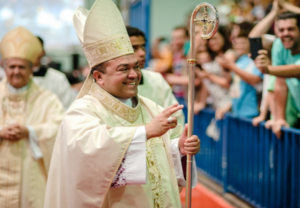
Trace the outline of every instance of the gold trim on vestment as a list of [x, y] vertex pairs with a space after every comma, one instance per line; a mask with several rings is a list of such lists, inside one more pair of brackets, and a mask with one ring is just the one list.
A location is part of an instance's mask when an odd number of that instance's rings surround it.
[[150, 176], [151, 185], [153, 201], [154, 205], [155, 208], [160, 208], [164, 207], [163, 193], [162, 188], [161, 176], [158, 164], [157, 165], [157, 160], [154, 149], [154, 143], [158, 140], [160, 140], [159, 144], [164, 142], [159, 138], [152, 138], [146, 142], [146, 146], [147, 162], [148, 172]]
[[140, 102], [138, 97], [137, 96], [138, 103], [136, 107], [132, 108], [123, 103], [119, 100], [111, 95], [95, 83], [94, 82], [89, 93], [89, 95], [93, 96], [94, 97], [100, 102], [110, 111], [114, 114], [127, 121], [131, 123], [134, 123], [138, 118], [141, 112], [141, 107]]
[[88, 61], [90, 66], [93, 67], [99, 64], [115, 58], [129, 54], [134, 54], [130, 40], [127, 34], [120, 34], [107, 39], [101, 40], [83, 47], [83, 50]]
[[[97, 99], [104, 107], [106, 109], [111, 112], [112, 116], [123, 126], [122, 118], [133, 125], [137, 125], [139, 117], [142, 117], [143, 110], [145, 113], [145, 118], [149, 117], [154, 118], [154, 116], [148, 108], [146, 104], [144, 103], [142, 97], [141, 99], [137, 97], [138, 103], [135, 108], [131, 108], [120, 101], [107, 92], [99, 86], [94, 82], [90, 90], [89, 95]], [[166, 141], [162, 137], [158, 137], [147, 140], [146, 145], [146, 154], [147, 170], [148, 178], [150, 183], [152, 200], [155, 208], [161, 208], [165, 207], [169, 202], [165, 200], [165, 191], [162, 185], [162, 170], [159, 165], [159, 159], [156, 154], [155, 149], [161, 145], [166, 151]], [[175, 177], [172, 177], [172, 181], [175, 185], [178, 182], [173, 181], [176, 177], [174, 170], [172, 166], [172, 161], [168, 156], [168, 161], [172, 168], [171, 173]], [[131, 126], [125, 123], [126, 127]], [[166, 152], [167, 155], [171, 153]], [[146, 109], [141, 109], [144, 107]], [[145, 125], [144, 123], [140, 125]]]
[[[174, 177], [172, 177], [174, 185], [175, 184], [177, 184], [176, 175], [174, 166], [170, 151], [170, 145], [168, 141], [169, 141], [165, 133], [164, 135], [159, 138], [154, 138], [150, 140], [152, 144], [148, 144], [149, 140], [148, 140], [146, 144], [147, 146], [147, 162], [152, 159], [148, 159], [148, 151], [154, 151], [151, 147], [156, 143], [163, 143], [164, 148], [167, 154], [169, 164], [172, 170], [170, 171], [172, 172]], [[152, 188], [152, 193], [154, 201], [154, 204], [158, 207], [164, 207], [165, 203], [163, 194], [158, 194], [163, 191], [163, 189], [161, 185], [161, 177], [159, 173], [155, 175], [154, 176], [155, 171], [153, 170], [148, 170], [150, 174], [150, 172], [152, 172], [154, 177], [156, 177], [152, 180], [157, 181], [159, 177], [160, 185], [159, 187], [153, 189], [153, 185]], [[146, 111], [147, 111], [152, 118], [154, 118], [154, 116], [152, 112], [148, 107], [142, 98], [141, 100], [140, 98], [141, 105], [145, 106]], [[154, 156], [154, 161], [153, 161], [155, 165], [151, 167], [158, 170], [159, 170], [159, 168], [158, 164], [154, 162], [156, 159]], [[179, 186], [174, 187], [178, 189], [178, 187]], [[157, 206], [157, 203], [161, 203], [159, 204]], [[149, 147], [148, 149], [148, 145], [150, 145]], [[179, 189], [178, 191], [180, 194]]]

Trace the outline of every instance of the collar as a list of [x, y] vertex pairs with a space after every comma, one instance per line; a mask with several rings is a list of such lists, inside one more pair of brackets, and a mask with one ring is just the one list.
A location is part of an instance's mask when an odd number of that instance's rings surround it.
[[124, 99], [116, 98], [126, 105], [130, 107], [132, 107], [133, 106], [132, 99]]
[[15, 94], [19, 94], [24, 92], [29, 88], [29, 84], [26, 85], [20, 88], [16, 88], [11, 85], [7, 82], [7, 88], [9, 92]]
[[138, 118], [141, 111], [141, 106], [139, 98], [137, 97], [136, 96], [137, 104], [134, 108], [130, 107], [131, 105], [132, 106], [132, 99], [129, 99], [129, 102], [131, 102], [131, 104], [129, 107], [127, 104], [124, 104], [128, 102], [128, 100], [124, 101], [126, 102], [124, 103], [107, 92], [99, 86], [94, 82], [91, 87], [89, 94], [90, 95], [96, 98], [103, 106], [114, 114], [127, 121], [131, 123], [134, 123]]

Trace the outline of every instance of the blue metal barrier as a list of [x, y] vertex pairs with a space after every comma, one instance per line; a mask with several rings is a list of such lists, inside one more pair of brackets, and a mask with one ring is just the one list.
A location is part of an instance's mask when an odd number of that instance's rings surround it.
[[209, 177], [223, 186], [225, 192], [231, 192], [256, 207], [266, 207], [275, 208], [280, 207], [289, 208], [300, 207], [300, 130], [291, 128], [283, 128], [283, 138], [277, 139], [271, 130], [265, 129], [263, 122], [259, 127], [253, 127], [251, 119], [244, 119], [238, 118], [228, 115], [218, 124], [221, 130], [220, 138], [217, 142], [207, 136], [205, 132], [211, 120], [214, 116], [214, 111], [206, 109], [195, 117], [195, 128], [194, 133], [198, 135], [201, 140], [201, 150], [196, 156], [196, 160], [199, 170]]
[[[200, 165], [200, 171], [212, 179], [219, 184], [223, 186], [222, 167], [222, 146], [223, 138], [220, 136], [219, 141], [216, 141], [206, 135], [206, 130], [209, 125], [215, 114], [213, 110], [207, 110], [203, 111], [197, 116], [195, 117], [194, 124], [195, 122], [194, 129], [194, 134], [198, 135], [199, 138], [201, 138], [201, 151], [195, 157], [196, 163]], [[222, 121], [218, 121], [217, 125], [221, 131], [220, 135], [222, 136]]]

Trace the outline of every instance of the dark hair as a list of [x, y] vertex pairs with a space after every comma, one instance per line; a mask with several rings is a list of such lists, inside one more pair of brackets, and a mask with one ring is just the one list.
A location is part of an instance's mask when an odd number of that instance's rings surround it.
[[44, 46], [44, 42], [42, 38], [38, 36], [36, 36], [37, 38], [40, 42], [42, 46], [43, 48]]
[[248, 22], [243, 22], [239, 24], [236, 24], [240, 27], [240, 31], [238, 35], [236, 36], [239, 37], [243, 37], [248, 38], [249, 35], [254, 26], [252, 23]]
[[183, 30], [185, 34], [186, 38], [187, 37], [189, 36], [189, 32], [185, 26], [178, 26], [174, 28], [173, 31], [178, 30]]
[[129, 37], [136, 36], [142, 36], [144, 39], [146, 43], [146, 38], [144, 32], [140, 30], [137, 28], [129, 26], [126, 26], [127, 34], [128, 32]]
[[73, 73], [69, 72], [64, 74], [66, 75], [66, 76], [68, 80], [71, 85], [76, 84], [81, 82], [81, 80], [77, 77], [74, 76]]
[[106, 62], [99, 64], [95, 66], [91, 69], [91, 75], [92, 73], [92, 76], [94, 71], [98, 71], [104, 74], [106, 73], [106, 68], [105, 70], [106, 64]]
[[[224, 53], [228, 50], [232, 48], [231, 43], [229, 40], [229, 33], [226, 27], [224, 26], [219, 26], [218, 32], [222, 37], [224, 41], [224, 44], [221, 49]], [[212, 52], [212, 56], [213, 58], [219, 54], [217, 54], [215, 53], [217, 52]]]
[[243, 31], [239, 33], [236, 38], [247, 38], [248, 40], [248, 36], [250, 34]]
[[277, 19], [277, 20], [281, 20], [292, 19], [292, 18], [296, 19], [297, 23], [296, 23], [299, 30], [300, 30], [300, 14], [293, 13], [289, 12], [285, 12], [281, 14], [280, 14]]
[[247, 34], [247, 38], [249, 34], [250, 33], [254, 26], [253, 23], [247, 21], [243, 21], [245, 22], [242, 22], [238, 24], [236, 24], [240, 29], [240, 34], [244, 36], [245, 35]]

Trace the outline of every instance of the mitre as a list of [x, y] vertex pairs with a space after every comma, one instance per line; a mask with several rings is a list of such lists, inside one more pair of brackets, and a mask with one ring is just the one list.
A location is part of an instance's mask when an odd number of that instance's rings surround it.
[[0, 43], [0, 53], [2, 57], [3, 60], [10, 58], [19, 58], [27, 60], [33, 63], [35, 62], [37, 58], [41, 53], [43, 49], [41, 44], [37, 38], [33, 34], [23, 27], [17, 27], [6, 34], [3, 38]]
[[[134, 52], [121, 15], [115, 4], [110, 0], [96, 0], [90, 11], [84, 8], [79, 6], [74, 13], [73, 20], [73, 24], [83, 49], [85, 55], [91, 68], [107, 61], [129, 54], [133, 54]], [[93, 82], [93, 78], [90, 73], [77, 97], [77, 99], [82, 97], [88, 93]]]

